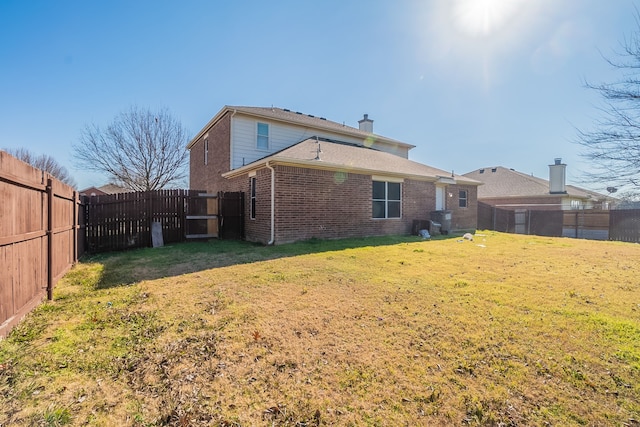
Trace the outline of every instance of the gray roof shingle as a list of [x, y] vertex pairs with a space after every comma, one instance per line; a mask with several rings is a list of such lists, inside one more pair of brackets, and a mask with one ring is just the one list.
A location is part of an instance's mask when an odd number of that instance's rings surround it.
[[[236, 175], [261, 166], [268, 161], [275, 163], [293, 164], [305, 167], [349, 171], [354, 172], [398, 176], [435, 181], [440, 178], [451, 179], [451, 173], [388, 153], [358, 145], [323, 139], [310, 138], [243, 167], [230, 172], [224, 175]], [[477, 181], [456, 174], [453, 178], [458, 182], [474, 185], [480, 185]]]
[[[526, 174], [507, 168], [498, 166], [479, 169], [465, 174], [464, 176], [484, 183], [478, 189], [478, 198], [511, 197], [521, 197], [525, 196], [534, 197], [549, 195], [549, 181], [535, 176]], [[566, 185], [567, 195], [580, 198], [587, 198], [591, 197], [604, 198], [607, 196], [571, 185]]]

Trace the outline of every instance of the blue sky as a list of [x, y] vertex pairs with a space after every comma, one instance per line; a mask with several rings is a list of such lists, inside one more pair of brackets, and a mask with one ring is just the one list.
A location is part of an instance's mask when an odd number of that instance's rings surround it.
[[356, 0], [290, 1], [76, 1], [0, 0], [0, 148], [26, 147], [37, 153], [49, 153], [70, 170], [80, 188], [107, 183], [105, 177], [74, 168], [71, 149], [85, 124], [105, 125], [133, 104], [154, 109], [166, 106], [194, 136], [223, 105], [276, 106], [319, 116], [356, 127], [365, 112], [374, 120], [374, 132], [415, 145], [410, 159], [460, 174], [482, 167], [504, 166], [547, 179], [549, 166], [557, 156], [568, 164], [568, 183], [590, 186], [579, 181], [580, 171], [590, 169], [574, 143], [577, 128], [588, 129], [599, 116], [597, 94], [584, 88], [584, 82], [611, 82], [620, 76], [601, 57], [614, 57], [622, 41], [638, 29], [634, 16], [640, 0]]

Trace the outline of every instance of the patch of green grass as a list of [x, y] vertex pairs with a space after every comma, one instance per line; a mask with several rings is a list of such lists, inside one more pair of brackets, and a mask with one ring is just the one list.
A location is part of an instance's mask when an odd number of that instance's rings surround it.
[[44, 425], [48, 427], [58, 427], [70, 424], [72, 420], [71, 414], [68, 408], [51, 408], [46, 411], [43, 416]]
[[297, 244], [268, 247], [242, 242], [215, 241], [92, 256], [75, 266], [55, 288], [54, 301], [45, 303], [28, 316], [0, 346], [0, 425], [173, 425], [578, 425], [582, 424], [621, 425], [640, 417], [639, 321], [640, 288], [634, 274], [640, 267], [640, 249], [636, 245], [509, 235], [485, 231], [472, 242], [445, 238], [426, 241], [412, 237], [306, 241]]

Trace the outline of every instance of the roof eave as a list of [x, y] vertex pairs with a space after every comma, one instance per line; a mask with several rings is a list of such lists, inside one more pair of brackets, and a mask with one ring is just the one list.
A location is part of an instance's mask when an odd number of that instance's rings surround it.
[[195, 137], [193, 137], [186, 147], [187, 149], [191, 149], [200, 138], [216, 123], [228, 112], [232, 110], [229, 106], [225, 105], [198, 133]]
[[[244, 175], [252, 171], [266, 167], [266, 164], [287, 166], [302, 167], [314, 169], [349, 172], [366, 175], [382, 175], [391, 177], [409, 179], [428, 182], [438, 182], [441, 177], [437, 175], [422, 175], [388, 171], [383, 171], [376, 169], [357, 167], [325, 162], [321, 160], [302, 160], [293, 158], [281, 157], [269, 157], [222, 174], [222, 178], [229, 179]], [[470, 179], [458, 176], [451, 178], [454, 184], [476, 185], [480, 185], [483, 183]]]

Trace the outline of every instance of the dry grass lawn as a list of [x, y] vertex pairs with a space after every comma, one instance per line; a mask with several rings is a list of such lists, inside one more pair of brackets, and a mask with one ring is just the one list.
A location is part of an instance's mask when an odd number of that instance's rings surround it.
[[43, 304], [0, 344], [0, 425], [93, 425], [97, 426], [202, 425], [236, 426], [403, 425], [640, 425], [640, 245], [482, 232], [472, 242], [455, 238], [427, 241], [411, 238], [350, 240], [341, 242], [310, 242], [279, 247], [261, 247], [243, 243], [189, 244], [95, 257], [77, 265], [56, 287], [55, 302]]

